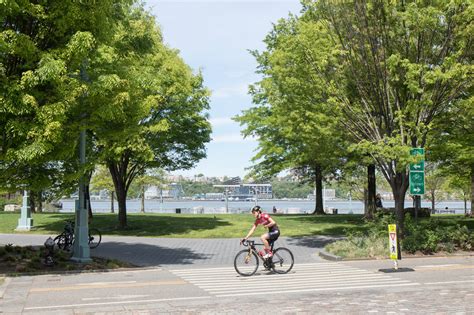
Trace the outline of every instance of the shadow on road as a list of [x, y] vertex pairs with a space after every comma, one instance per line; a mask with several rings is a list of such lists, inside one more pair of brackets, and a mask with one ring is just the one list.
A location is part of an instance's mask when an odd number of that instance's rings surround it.
[[91, 250], [91, 256], [117, 259], [118, 260], [126, 262], [142, 267], [159, 266], [157, 265], [193, 264], [197, 261], [207, 260], [212, 258], [213, 254], [206, 254], [198, 253], [186, 248], [172, 248], [140, 243], [127, 243], [110, 241], [100, 245], [97, 249]]

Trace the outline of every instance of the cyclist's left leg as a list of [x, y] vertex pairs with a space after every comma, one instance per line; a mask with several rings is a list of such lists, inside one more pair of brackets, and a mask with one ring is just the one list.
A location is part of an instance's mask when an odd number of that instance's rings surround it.
[[264, 249], [266, 250], [270, 250], [270, 248], [269, 241], [270, 237], [269, 233], [264, 233], [266, 234], [261, 235], [261, 239], [264, 245]]

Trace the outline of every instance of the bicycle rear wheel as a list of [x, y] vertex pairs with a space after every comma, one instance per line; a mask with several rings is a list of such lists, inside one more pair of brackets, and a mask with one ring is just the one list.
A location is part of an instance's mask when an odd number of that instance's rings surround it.
[[289, 249], [281, 247], [275, 250], [272, 257], [272, 268], [274, 272], [282, 274], [287, 273], [291, 270], [294, 264], [294, 259], [293, 255]]
[[257, 271], [259, 266], [259, 262], [258, 258], [254, 252], [249, 252], [249, 250], [240, 250], [242, 251], [238, 252], [234, 260], [234, 266], [237, 273], [243, 276], [249, 276], [253, 275]]
[[93, 249], [99, 246], [99, 245], [101, 241], [101, 234], [99, 230], [94, 228], [93, 229], [89, 229], [89, 242], [88, 240], [89, 246], [92, 250]]

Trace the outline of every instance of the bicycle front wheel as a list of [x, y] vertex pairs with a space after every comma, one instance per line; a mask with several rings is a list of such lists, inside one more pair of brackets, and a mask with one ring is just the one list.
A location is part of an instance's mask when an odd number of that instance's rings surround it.
[[255, 253], [248, 250], [243, 250], [239, 252], [238, 252], [234, 260], [234, 266], [237, 273], [243, 276], [249, 276], [253, 275], [257, 271], [259, 266], [259, 262], [258, 258]]
[[99, 245], [101, 241], [101, 237], [102, 237], [100, 232], [98, 229], [92, 228], [94, 229], [89, 229], [89, 242], [88, 240], [89, 246], [92, 250], [93, 249], [99, 246]]
[[275, 250], [272, 257], [272, 268], [274, 272], [282, 274], [287, 273], [291, 270], [294, 264], [294, 259], [293, 255], [289, 249], [281, 247]]

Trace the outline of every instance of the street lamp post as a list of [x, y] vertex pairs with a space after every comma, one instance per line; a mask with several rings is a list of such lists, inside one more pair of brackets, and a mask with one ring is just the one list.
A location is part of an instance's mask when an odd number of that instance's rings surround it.
[[[91, 262], [90, 254], [90, 250], [88, 242], [89, 229], [88, 226], [88, 213], [85, 201], [85, 187], [86, 181], [84, 172], [84, 168], [86, 163], [86, 130], [83, 128], [80, 133], [79, 155], [80, 163], [83, 173], [79, 181], [79, 198], [76, 202], [75, 213], [75, 231], [74, 229], [75, 240], [71, 260], [81, 263]], [[88, 78], [85, 69], [85, 65], [86, 61], [84, 61], [80, 70], [80, 77], [83, 82], [87, 82]]]
[[[74, 232], [75, 236], [75, 240], [73, 250], [73, 255], [71, 260], [82, 263], [86, 263], [92, 261], [90, 257], [90, 250], [88, 242], [88, 213], [85, 201], [85, 175], [82, 175], [79, 182], [79, 198], [76, 202], [75, 207], [75, 228]], [[86, 161], [85, 157], [86, 145], [86, 137], [85, 130], [82, 130], [80, 134], [80, 140], [79, 151], [80, 163], [83, 167]]]

